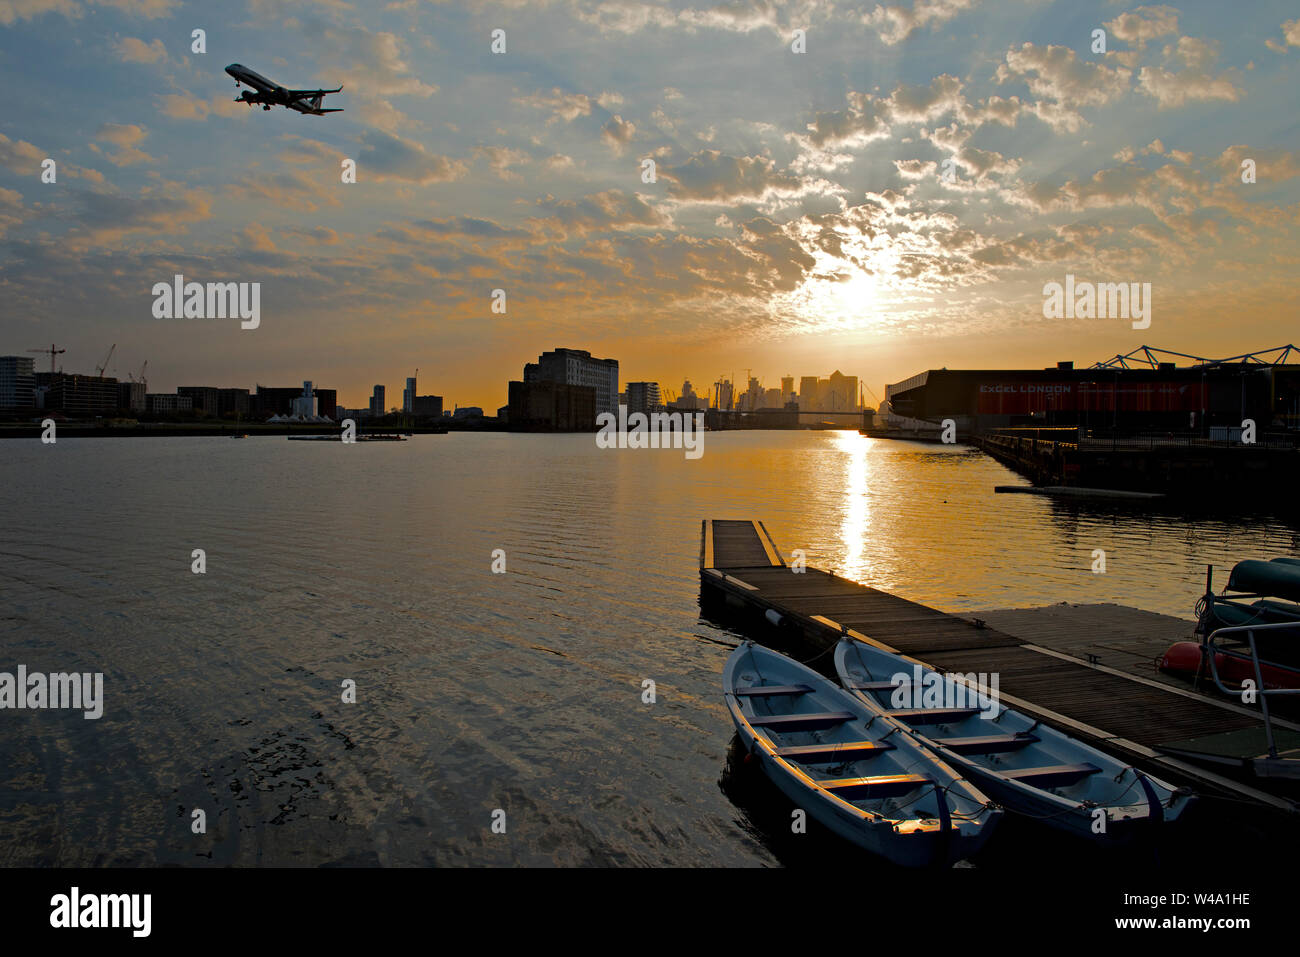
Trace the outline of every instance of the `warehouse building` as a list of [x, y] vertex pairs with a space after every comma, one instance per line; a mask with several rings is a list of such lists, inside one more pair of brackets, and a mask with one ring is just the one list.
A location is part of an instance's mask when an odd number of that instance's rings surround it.
[[1259, 429], [1300, 430], [1300, 364], [1285, 361], [1300, 354], [1291, 347], [1217, 360], [1186, 356], [1194, 362], [1181, 366], [1162, 357], [1182, 355], [1144, 347], [1132, 353], [1080, 370], [1068, 361], [1043, 370], [928, 370], [886, 388], [888, 427], [903, 429], [933, 427], [945, 419], [953, 419], [961, 433], [980, 433], [1006, 427], [1071, 427], [1093, 432], [1209, 434], [1213, 431], [1240, 427], [1244, 419], [1253, 419]]

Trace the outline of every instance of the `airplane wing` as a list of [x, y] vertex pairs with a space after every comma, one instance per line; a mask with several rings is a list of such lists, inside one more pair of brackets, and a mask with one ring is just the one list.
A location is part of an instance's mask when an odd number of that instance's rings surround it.
[[343, 88], [341, 85], [339, 88], [333, 89], [299, 90], [296, 89], [287, 91], [290, 96], [296, 98], [322, 96], [328, 94], [340, 92]]

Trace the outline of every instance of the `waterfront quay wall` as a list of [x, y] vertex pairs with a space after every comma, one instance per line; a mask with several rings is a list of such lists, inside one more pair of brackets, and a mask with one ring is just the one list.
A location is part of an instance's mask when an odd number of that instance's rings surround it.
[[1185, 438], [1139, 437], [1061, 441], [1029, 435], [973, 435], [969, 443], [1038, 484], [1161, 493], [1174, 497], [1212, 498], [1215, 494], [1240, 495], [1272, 499], [1295, 495], [1294, 478], [1300, 462], [1300, 453], [1292, 441], [1272, 440], [1249, 444]]

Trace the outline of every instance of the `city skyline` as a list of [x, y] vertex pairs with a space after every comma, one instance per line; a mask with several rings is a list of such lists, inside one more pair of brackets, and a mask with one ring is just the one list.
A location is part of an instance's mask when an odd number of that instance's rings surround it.
[[[761, 379], [848, 366], [875, 392], [924, 368], [1088, 364], [1146, 343], [1202, 355], [1228, 355], [1293, 339], [1300, 166], [1289, 117], [1300, 56], [1300, 21], [1283, 2], [1206, 10], [1169, 6], [935, 3], [862, 8], [832, 3], [761, 7], [661, 7], [575, 0], [493, 8], [395, 4], [377, 12], [301, 1], [272, 9], [255, 0], [217, 21], [206, 7], [167, 0], [100, 5], [36, 0], [0, 11], [6, 50], [0, 74], [12, 89], [34, 76], [0, 122], [0, 279], [6, 294], [0, 337], [20, 353], [48, 342], [81, 344], [64, 365], [90, 371], [113, 342], [119, 370], [150, 360], [162, 388], [241, 376], [252, 382], [328, 381], [358, 405], [376, 381], [400, 388], [399, 354], [457, 403], [495, 409], [506, 401], [502, 371], [566, 341], [622, 360], [624, 380], [707, 384], [751, 366]], [[261, 323], [153, 318], [149, 289], [180, 274], [201, 282], [261, 283]], [[1155, 314], [1141, 331], [1122, 318], [1045, 318], [1043, 289], [1070, 276], [1096, 283], [1151, 283]], [[323, 118], [247, 109], [222, 67], [237, 59], [292, 85], [344, 83], [343, 112]], [[505, 29], [505, 52], [490, 52], [492, 29]], [[193, 52], [193, 29], [205, 29], [205, 53]], [[56, 181], [42, 182], [45, 159], [57, 163]], [[356, 183], [339, 174], [353, 160]]]
[[[780, 387], [768, 387], [763, 377], [751, 376], [761, 386], [757, 394], [760, 400], [774, 392], [782, 394], [779, 402], [752, 406], [756, 408], [777, 408], [794, 397], [804, 400], [808, 394], [809, 382], [814, 396], [828, 386], [834, 387], [837, 376], [847, 384], [835, 390], [835, 398], [814, 411], [841, 411], [846, 402], [852, 412], [872, 405], [871, 401], [861, 402], [857, 390], [861, 380], [856, 376], [844, 376], [838, 369], [827, 375], [798, 375], [788, 374], [778, 377]], [[295, 390], [297, 386], [268, 386], [261, 382], [248, 387], [221, 383], [202, 385], [183, 383], [170, 388], [151, 386], [132, 369], [118, 376], [113, 365], [104, 365], [102, 377], [122, 385], [130, 384], [139, 387], [142, 399], [147, 396], [150, 400], [169, 395], [204, 392], [243, 392], [245, 396], [256, 395], [259, 389], [282, 392]], [[387, 403], [387, 382], [374, 383], [361, 403], [351, 404], [341, 399], [337, 402], [338, 408], [361, 409], [376, 415], [375, 402], [378, 397], [384, 406], [383, 414], [394, 411], [412, 411], [412, 403], [428, 399], [445, 400], [442, 395], [421, 396], [411, 391], [413, 387], [418, 391], [420, 375], [404, 377], [400, 404]], [[731, 407], [739, 409], [750, 408], [745, 401], [749, 390], [739, 388], [745, 384], [742, 377], [731, 378], [733, 373], [724, 373], [721, 378], [711, 383], [705, 383], [701, 393], [699, 383], [686, 378], [681, 385], [691, 385], [691, 394], [704, 400], [709, 408], [715, 408], [719, 385], [731, 386], [727, 393], [733, 399]], [[619, 375], [616, 394], [623, 399], [631, 386], [655, 386], [655, 394], [662, 394], [664, 404], [685, 396], [684, 392], [665, 380], [628, 380]], [[76, 350], [54, 348], [54, 343], [50, 349], [14, 351], [0, 349], [0, 359], [16, 359], [30, 363], [30, 375], [52, 371], [41, 366], [37, 354], [50, 355], [52, 348], [57, 357]], [[86, 379], [98, 379], [101, 366], [96, 366], [96, 374], [68, 367], [56, 358], [55, 369], [59, 374]], [[449, 415], [458, 407], [477, 407], [472, 403], [461, 403], [453, 400], [444, 410]], [[484, 409], [485, 415], [491, 415], [490, 406], [476, 406]], [[330, 389], [326, 393], [336, 396], [340, 390]], [[299, 380], [308, 385], [316, 380]], [[568, 347], [561, 347], [561, 351], [575, 351]], [[618, 362], [615, 358], [614, 364], [617, 371]]]

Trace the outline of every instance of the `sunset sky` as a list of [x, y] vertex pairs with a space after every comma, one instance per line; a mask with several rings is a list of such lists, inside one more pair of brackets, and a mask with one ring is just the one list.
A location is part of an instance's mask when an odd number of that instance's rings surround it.
[[[421, 391], [492, 412], [506, 401], [506, 383], [541, 351], [565, 345], [621, 360], [621, 378], [697, 387], [748, 369], [772, 388], [782, 374], [857, 374], [875, 391], [928, 367], [1041, 367], [1066, 358], [1083, 365], [1146, 344], [1201, 355], [1228, 355], [1300, 340], [1300, 123], [1300, 21], [1294, 1], [1143, 6], [1047, 0], [657, 4], [629, 0], [486, 3], [223, 0], [0, 0], [0, 355], [59, 344], [65, 370], [90, 373], [116, 342], [109, 373], [123, 378], [148, 359], [150, 392], [183, 385], [284, 386], [309, 378], [358, 407], [378, 381], [394, 401], [417, 366]], [[155, 320], [150, 287], [179, 273], [192, 281], [261, 282], [261, 328], [244, 332], [235, 321]], [[1123, 319], [1044, 319], [1043, 286], [1070, 273], [1083, 281], [1152, 283], [1153, 323], [1139, 332]], [[289, 87], [346, 86], [326, 103], [346, 111], [321, 118], [236, 104], [229, 63], [239, 62]], [[506, 290], [507, 314], [491, 313], [492, 289]], [[207, 53], [190, 52], [193, 29], [206, 30]], [[57, 182], [41, 183], [41, 161], [57, 161]], [[1242, 183], [1241, 160], [1255, 160], [1257, 183]], [[340, 182], [345, 158], [356, 160], [357, 183]], [[490, 52], [492, 30], [505, 30], [506, 53]], [[806, 30], [806, 53], [791, 51], [795, 30]], [[644, 159], [655, 159], [657, 182], [643, 182]], [[1097, 29], [1105, 29], [1106, 53], [1091, 51]]]

